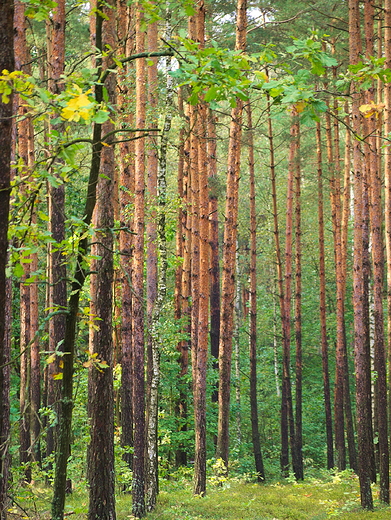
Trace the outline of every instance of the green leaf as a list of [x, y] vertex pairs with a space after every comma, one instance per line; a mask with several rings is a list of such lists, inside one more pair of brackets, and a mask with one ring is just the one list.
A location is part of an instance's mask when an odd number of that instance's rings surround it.
[[24, 271], [23, 266], [19, 263], [18, 263], [14, 265], [13, 271], [14, 275], [18, 278], [20, 278], [24, 275]]

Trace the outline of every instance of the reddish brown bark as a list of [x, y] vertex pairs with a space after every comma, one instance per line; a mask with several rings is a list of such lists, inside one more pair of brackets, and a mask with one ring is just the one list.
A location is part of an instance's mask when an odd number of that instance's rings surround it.
[[[382, 180], [379, 168], [379, 162], [376, 133], [381, 129], [377, 119], [373, 114], [367, 121], [368, 135], [366, 153], [368, 160], [368, 181], [369, 193], [373, 275], [374, 359], [374, 366], [377, 376], [375, 383], [375, 423], [378, 429], [374, 433], [378, 439], [379, 470], [380, 482], [380, 500], [386, 503], [390, 502], [389, 477], [389, 458], [387, 412], [387, 391], [385, 346], [384, 335], [383, 292], [384, 270], [383, 236], [382, 232], [383, 216], [381, 195], [382, 189]], [[367, 58], [374, 55], [374, 0], [366, 0], [364, 5], [366, 48], [366, 54]], [[366, 91], [366, 104], [375, 103], [374, 87]]]
[[[133, 500], [132, 513], [138, 519], [145, 515], [144, 469], [145, 453], [145, 413], [144, 352], [144, 262], [145, 196], [145, 143], [143, 138], [138, 138], [135, 145], [135, 186], [134, 209], [134, 244], [132, 282], [134, 294], [133, 303], [133, 398], [134, 436], [134, 446], [132, 496]], [[145, 128], [146, 108], [146, 66], [145, 59], [138, 59], [136, 63], [136, 115], [135, 120], [136, 128]], [[145, 51], [145, 34], [142, 30], [143, 14], [142, 8], [138, 5], [136, 9], [136, 54]], [[136, 137], [141, 135], [137, 133]]]
[[[121, 378], [121, 445], [125, 448], [124, 459], [131, 468], [133, 458], [129, 450], [133, 445], [133, 405], [132, 346], [133, 342], [132, 327], [132, 299], [131, 284], [133, 239], [131, 232], [133, 228], [132, 213], [131, 208], [133, 203], [134, 185], [134, 141], [126, 141], [119, 144], [120, 161], [119, 166], [120, 170], [119, 205], [121, 230], [119, 237], [121, 280], [121, 364], [122, 371]], [[133, 112], [129, 108], [129, 103], [132, 93], [129, 83], [126, 78], [130, 71], [131, 64], [127, 64], [119, 74], [119, 90], [117, 98], [117, 103], [120, 119], [129, 127], [133, 127]], [[130, 35], [130, 8], [125, 0], [120, 0], [118, 7], [118, 38], [122, 44], [121, 49], [125, 56], [131, 55], [134, 41]]]
[[[371, 413], [369, 389], [367, 352], [366, 343], [366, 331], [363, 300], [365, 296], [363, 281], [363, 243], [364, 213], [363, 190], [363, 170], [361, 160], [360, 143], [356, 139], [353, 145], [354, 188], [354, 241], [353, 264], [353, 294], [355, 350], [356, 386], [357, 420], [358, 448], [359, 459], [359, 477], [362, 508], [373, 510], [373, 502], [370, 484], [371, 478], [371, 467], [368, 463], [371, 459]], [[360, 25], [359, 4], [358, 0], [349, 0], [349, 44], [350, 64], [358, 63], [360, 52]], [[359, 94], [353, 94], [352, 111], [352, 125], [356, 134], [360, 134]]]
[[[229, 140], [227, 182], [223, 250], [222, 294], [220, 332], [219, 357], [219, 405], [218, 424], [217, 457], [222, 459], [228, 469], [229, 443], [230, 383], [231, 379], [232, 345], [236, 258], [237, 225], [238, 213], [238, 192], [240, 172], [240, 165], [242, 118], [243, 103], [238, 98], [236, 106], [231, 112], [231, 118]], [[236, 36], [236, 50], [245, 50], [246, 44], [247, 22], [247, 0], [238, 0], [237, 5]]]

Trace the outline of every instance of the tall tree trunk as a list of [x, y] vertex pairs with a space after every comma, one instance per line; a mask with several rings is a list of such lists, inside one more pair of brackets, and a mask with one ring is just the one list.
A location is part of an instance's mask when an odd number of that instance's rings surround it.
[[[188, 318], [189, 304], [189, 283], [188, 285], [190, 264], [188, 241], [190, 237], [187, 225], [188, 204], [188, 181], [189, 165], [185, 158], [186, 157], [185, 150], [189, 142], [186, 138], [186, 131], [183, 125], [180, 130], [179, 143], [179, 153], [177, 183], [178, 189], [178, 193], [181, 203], [178, 211], [176, 241], [176, 257], [184, 260], [179, 264], [176, 270], [175, 297], [175, 319], [181, 320], [183, 332], [188, 326], [183, 321]], [[176, 414], [178, 422], [178, 431], [187, 431], [187, 382], [184, 380], [188, 370], [188, 359], [189, 341], [185, 340], [181, 340], [178, 344], [177, 348], [179, 356], [178, 360], [180, 367], [178, 387], [179, 393], [179, 397], [176, 406]], [[177, 449], [175, 455], [176, 466], [187, 465], [187, 456], [186, 452], [180, 444]], [[183, 93], [181, 87], [178, 93], [178, 106], [179, 112], [184, 120]]]
[[[209, 194], [210, 236], [210, 349], [211, 355], [214, 359], [213, 366], [218, 373], [219, 342], [220, 330], [220, 276], [219, 253], [219, 225], [218, 202], [217, 152], [216, 127], [216, 115], [211, 111], [209, 111], [208, 126], [208, 156], [209, 178], [210, 190]], [[212, 402], [218, 402], [218, 390], [216, 384], [216, 388], [212, 395]]]
[[[67, 470], [67, 465], [71, 435], [73, 400], [73, 367], [75, 352], [76, 328], [80, 296], [87, 274], [84, 259], [88, 246], [88, 237], [81, 237], [78, 243], [76, 266], [71, 286], [71, 290], [67, 308], [65, 332], [63, 345], [64, 351], [68, 353], [63, 359], [63, 365], [62, 392], [60, 406], [60, 419], [52, 504], [52, 520], [63, 520], [64, 516]], [[96, 188], [99, 176], [102, 145], [101, 141], [102, 133], [101, 125], [95, 123], [93, 128], [92, 145], [92, 154], [85, 206], [83, 213], [83, 223], [88, 226], [91, 222], [96, 200]], [[98, 50], [102, 50], [102, 18], [98, 11], [96, 15], [96, 46]], [[103, 102], [103, 88], [99, 83], [95, 88], [95, 98], [98, 103]], [[99, 72], [102, 64], [101, 59], [98, 55], [96, 62]]]
[[241, 405], [241, 388], [240, 365], [240, 330], [242, 318], [242, 288], [240, 278], [239, 255], [238, 245], [237, 243], [236, 260], [236, 284], [235, 303], [234, 326], [233, 340], [234, 344], [235, 374], [235, 388], [236, 432], [236, 442], [239, 449], [238, 457], [241, 456], [240, 448], [242, 444], [242, 428]]
[[[12, 95], [8, 104], [0, 100], [0, 395], [3, 401], [0, 412], [0, 462], [1, 466], [0, 493], [0, 519], [6, 519], [7, 503], [7, 471], [9, 423], [9, 367], [4, 367], [4, 363], [8, 360], [8, 347], [6, 329], [7, 290], [6, 277], [6, 271], [8, 244], [8, 224], [10, 193], [12, 137], [12, 104]], [[14, 2], [7, 0], [0, 0], [0, 69], [14, 71], [14, 19]]]
[[[134, 447], [132, 493], [132, 513], [137, 519], [145, 516], [145, 473], [144, 469], [145, 463], [145, 400], [144, 363], [144, 241], [145, 219], [145, 142], [140, 134], [136, 133], [137, 140], [135, 147], [135, 187], [134, 210], [134, 248], [132, 282], [134, 294], [133, 303], [133, 402], [134, 424]], [[146, 67], [145, 58], [136, 61], [136, 128], [144, 128], [146, 115]], [[144, 17], [142, 6], [136, 5], [136, 53], [141, 53], [145, 51], [145, 33], [141, 30]]]
[[[368, 392], [370, 385], [368, 378], [364, 308], [363, 301], [364, 295], [363, 276], [363, 179], [360, 144], [356, 139], [353, 145], [354, 188], [354, 241], [353, 264], [353, 295], [354, 317], [355, 353], [356, 383], [357, 422], [359, 465], [359, 478], [362, 508], [373, 510], [373, 501], [370, 483], [371, 479], [369, 459], [371, 461], [371, 419], [370, 396]], [[359, 4], [357, 0], [349, 0], [349, 44], [350, 64], [358, 63], [360, 52], [360, 27]], [[352, 110], [353, 128], [356, 134], [360, 134], [359, 94], [353, 94]]]
[[[99, 320], [90, 331], [90, 352], [91, 360], [89, 369], [88, 402], [90, 429], [90, 442], [88, 450], [89, 509], [88, 516], [89, 520], [115, 520], [114, 463], [114, 404], [113, 381], [113, 344], [112, 321], [113, 285], [113, 263], [114, 187], [115, 168], [114, 149], [109, 139], [101, 154], [100, 176], [97, 187], [97, 202], [93, 218], [94, 232], [93, 244], [91, 251], [95, 258], [91, 263], [90, 285], [91, 289], [91, 310], [94, 318]], [[102, 30], [102, 47], [114, 48], [116, 44], [115, 28], [114, 1], [101, 7], [104, 19]], [[116, 76], [112, 73], [105, 82], [110, 105], [115, 105]], [[105, 136], [114, 130], [114, 123], [110, 120], [102, 124], [102, 132]], [[110, 61], [103, 64], [105, 70], [110, 67]]]
[[327, 449], [327, 468], [331, 470], [334, 466], [333, 437], [329, 374], [328, 351], [326, 304], [326, 288], [325, 265], [324, 225], [323, 194], [323, 177], [322, 154], [321, 127], [320, 122], [317, 122], [317, 155], [318, 177], [318, 215], [319, 237], [319, 263], [320, 291], [319, 302], [321, 333], [322, 357], [322, 364], [323, 386], [325, 414], [326, 437]]
[[[379, 461], [380, 489], [380, 500], [386, 503], [390, 502], [389, 477], [389, 458], [387, 412], [387, 397], [386, 364], [384, 336], [383, 292], [384, 270], [384, 260], [382, 226], [383, 220], [381, 194], [382, 182], [379, 166], [376, 132], [381, 128], [377, 123], [377, 118], [373, 115], [367, 119], [368, 133], [366, 154], [369, 159], [368, 164], [368, 180], [370, 204], [370, 215], [372, 250], [373, 276], [374, 317], [374, 366], [377, 376], [375, 383], [375, 403], [377, 430]], [[366, 0], [364, 6], [366, 45], [366, 54], [367, 58], [374, 55], [374, 5], [373, 0]], [[366, 92], [366, 104], [375, 103], [374, 86]]]
[[288, 476], [289, 470], [289, 443], [291, 448], [292, 462], [294, 470], [297, 466], [293, 410], [290, 369], [291, 309], [292, 275], [292, 243], [293, 221], [293, 199], [295, 168], [298, 145], [299, 128], [297, 114], [292, 114], [291, 138], [289, 158], [288, 177], [286, 203], [285, 258], [285, 289], [282, 322], [283, 332], [282, 397], [281, 420], [281, 468], [283, 476]]
[[[30, 264], [26, 262], [23, 266], [24, 272], [20, 286], [20, 409], [20, 424], [19, 435], [20, 447], [19, 452], [21, 464], [25, 464], [25, 477], [27, 481], [31, 481], [31, 469], [28, 465], [30, 458], [29, 449], [31, 444], [30, 435], [30, 351], [29, 344], [31, 335], [30, 318], [30, 286], [24, 282], [30, 277]], [[16, 69], [30, 72], [28, 65], [30, 59], [28, 55], [26, 36], [25, 7], [22, 2], [15, 2], [15, 61]], [[29, 164], [29, 150], [30, 118], [26, 116], [27, 109], [19, 102], [18, 113], [20, 120], [17, 126], [18, 155], [23, 164], [22, 175], [27, 179]], [[22, 194], [26, 193], [23, 186]]]
[[295, 475], [298, 480], [304, 480], [304, 473], [302, 447], [303, 442], [302, 437], [302, 373], [302, 314], [301, 305], [302, 284], [301, 261], [302, 252], [301, 241], [301, 178], [300, 155], [300, 141], [298, 135], [297, 150], [295, 161], [295, 235], [296, 239], [295, 248], [295, 332], [296, 354], [296, 375], [295, 432], [295, 442], [296, 464], [294, 468]]
[[[336, 366], [334, 404], [335, 441], [336, 461], [337, 467], [340, 471], [346, 469], [346, 461], [344, 403], [344, 382], [346, 339], [345, 328], [344, 288], [343, 284], [344, 276], [342, 272], [342, 262], [340, 216], [340, 195], [337, 187], [339, 180], [337, 176], [339, 169], [339, 164], [333, 153], [333, 145], [330, 115], [326, 114], [326, 123], [327, 160], [330, 178], [330, 188], [331, 208], [334, 244], [334, 253], [336, 278], [337, 322], [336, 359]], [[337, 149], [335, 149], [337, 156], [339, 155]]]
[[[63, 89], [61, 78], [64, 72], [65, 60], [65, 0], [59, 0], [53, 12], [49, 27], [50, 35], [48, 49], [48, 63], [50, 67], [49, 74], [50, 78], [49, 87], [53, 93], [59, 94]], [[49, 245], [49, 307], [51, 311], [64, 310], [67, 304], [66, 267], [61, 248]], [[49, 185], [49, 227], [52, 237], [56, 244], [60, 244], [65, 238], [65, 185], [60, 183], [57, 187]], [[58, 413], [58, 403], [60, 399], [60, 392], [61, 388], [60, 381], [54, 379], [54, 375], [59, 372], [59, 357], [54, 362], [49, 364], [48, 368], [47, 391], [47, 406], [52, 407]], [[49, 343], [48, 348], [50, 352], [62, 351], [61, 344], [65, 334], [65, 314], [56, 314], [49, 322]], [[50, 455], [55, 451], [55, 427], [48, 427], [46, 454]], [[62, 132], [61, 124], [53, 129]]]
[[[31, 457], [33, 462], [41, 462], [40, 438], [41, 422], [39, 415], [39, 411], [41, 406], [41, 382], [40, 359], [40, 347], [39, 340], [36, 334], [39, 328], [38, 291], [38, 284], [36, 280], [30, 284], [30, 335], [32, 342], [30, 348], [30, 393], [29, 397], [30, 403], [30, 429]], [[30, 256], [31, 261], [30, 268], [32, 274], [38, 271], [38, 254], [33, 252]], [[36, 225], [36, 216], [35, 211], [31, 222]]]
[[249, 328], [250, 332], [249, 337], [250, 379], [250, 399], [251, 421], [251, 431], [256, 474], [258, 482], [263, 482], [265, 478], [259, 431], [257, 388], [257, 235], [255, 177], [254, 144], [251, 104], [247, 105], [248, 133], [248, 139], [249, 153], [248, 158], [250, 181], [250, 275]]
[[[229, 140], [226, 200], [224, 231], [223, 258], [221, 317], [220, 328], [219, 359], [219, 402], [217, 452], [217, 457], [222, 459], [228, 470], [229, 442], [230, 385], [231, 378], [233, 314], [235, 283], [237, 228], [238, 214], [238, 192], [240, 172], [241, 137], [241, 127], [243, 103], [239, 98], [231, 112], [231, 118]], [[237, 5], [236, 34], [236, 50], [244, 51], [246, 46], [247, 24], [247, 0], [238, 0]]]
[[[160, 364], [159, 359], [159, 343], [158, 332], [160, 311], [157, 301], [158, 290], [157, 215], [157, 198], [158, 154], [156, 134], [152, 133], [148, 140], [147, 159], [147, 195], [150, 206], [149, 216], [146, 225], [147, 247], [147, 327], [149, 331], [147, 343], [147, 389], [146, 412], [146, 434], [147, 438], [146, 457], [146, 511], [151, 511], [155, 508], [158, 489], [158, 446], [157, 439], [158, 397]], [[150, 121], [147, 127], [157, 129], [157, 100], [158, 90], [157, 77], [157, 58], [152, 58], [152, 63], [148, 68], [148, 105], [150, 109]], [[149, 24], [147, 33], [148, 43], [148, 52], [157, 52], [157, 22]]]
[[[385, 193], [385, 206], [384, 210], [385, 230], [386, 261], [387, 267], [387, 332], [388, 354], [388, 375], [389, 383], [391, 380], [391, 151], [390, 147], [385, 147], [384, 171]], [[385, 67], [391, 68], [391, 0], [384, 0], [384, 24], [385, 28], [384, 35]], [[389, 135], [391, 131], [391, 83], [385, 83], [384, 88], [385, 116], [384, 123], [384, 134]], [[389, 406], [388, 415], [391, 422], [391, 398], [389, 398]], [[388, 428], [391, 430], [391, 423]]]
[[[132, 375], [133, 353], [132, 312], [132, 292], [131, 288], [133, 239], [132, 238], [133, 223], [131, 208], [133, 203], [134, 189], [134, 141], [126, 141], [119, 144], [120, 164], [120, 187], [119, 194], [120, 216], [120, 232], [119, 239], [121, 278], [121, 312], [122, 316], [121, 327], [121, 366], [122, 370], [121, 381], [121, 446], [125, 449], [123, 458], [132, 469], [133, 456], [130, 450], [133, 446], [133, 379]], [[127, 64], [119, 74], [120, 89], [117, 98], [117, 105], [121, 120], [129, 127], [133, 127], [133, 112], [128, 108], [129, 99], [133, 93], [127, 79], [131, 65]], [[132, 53], [134, 42], [130, 35], [131, 8], [125, 0], [120, 0], [118, 7], [118, 35], [125, 57]]]

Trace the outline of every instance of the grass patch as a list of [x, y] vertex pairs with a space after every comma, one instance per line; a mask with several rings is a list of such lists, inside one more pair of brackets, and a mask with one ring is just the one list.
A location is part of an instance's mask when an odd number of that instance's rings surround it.
[[[247, 483], [234, 479], [224, 482], [221, 486], [211, 481], [206, 497], [193, 497], [191, 480], [181, 477], [162, 482], [157, 508], [154, 512], [147, 515], [147, 520], [330, 520], [336, 519], [344, 520], [385, 520], [390, 518], [391, 508], [376, 503], [375, 511], [370, 513], [361, 510], [357, 476], [348, 472], [334, 475], [329, 474], [321, 479], [310, 479], [297, 483], [290, 481], [261, 484]], [[19, 493], [18, 501], [25, 511], [21, 511], [14, 503], [9, 516], [10, 520], [18, 520], [28, 517], [38, 520], [50, 520], [50, 490], [33, 484]], [[67, 500], [66, 513], [71, 520], [85, 520], [88, 508], [87, 491], [79, 486]], [[117, 520], [131, 520], [131, 495], [120, 492], [117, 496]], [[374, 487], [374, 497], [378, 493]]]

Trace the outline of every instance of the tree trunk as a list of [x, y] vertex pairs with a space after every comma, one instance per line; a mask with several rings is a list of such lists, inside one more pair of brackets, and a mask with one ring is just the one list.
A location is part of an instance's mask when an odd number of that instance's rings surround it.
[[290, 347], [291, 325], [292, 261], [292, 242], [293, 220], [293, 198], [296, 157], [298, 149], [298, 143], [299, 129], [297, 115], [293, 113], [291, 128], [291, 141], [290, 146], [286, 203], [285, 260], [285, 289], [282, 322], [283, 332], [282, 397], [281, 420], [281, 469], [283, 476], [288, 476], [289, 472], [289, 443], [291, 448], [292, 464], [295, 471], [297, 461], [296, 459], [294, 422], [290, 372]]
[[[218, 202], [217, 152], [216, 128], [216, 116], [210, 109], [208, 121], [208, 154], [209, 182], [210, 188], [209, 192], [210, 236], [210, 352], [215, 361], [213, 363], [213, 367], [218, 373], [219, 342], [220, 332], [220, 302], [221, 298], [220, 291], [220, 276], [219, 253], [219, 225]], [[212, 395], [212, 402], [218, 402], [218, 389], [216, 384], [216, 388]]]
[[[80, 294], [87, 275], [87, 271], [83, 261], [88, 247], [88, 240], [85, 236], [78, 241], [77, 259], [67, 310], [65, 332], [63, 345], [64, 351], [68, 353], [63, 359], [63, 366], [62, 393], [60, 405], [60, 418], [58, 444], [56, 456], [56, 461], [52, 507], [52, 520], [63, 520], [64, 516], [67, 470], [71, 432], [73, 401], [73, 366], [75, 351], [76, 328], [79, 306]], [[92, 154], [85, 207], [83, 213], [83, 222], [88, 226], [91, 222], [96, 200], [96, 186], [99, 178], [101, 153], [102, 147], [101, 141], [102, 129], [100, 124], [94, 124], [92, 142]], [[96, 48], [102, 50], [102, 17], [96, 12]], [[103, 91], [102, 86], [98, 84], [95, 89], [95, 99], [99, 104], [103, 99]], [[97, 56], [96, 63], [99, 71], [101, 68], [101, 58]]]
[[[353, 294], [355, 349], [357, 423], [359, 464], [359, 477], [361, 500], [362, 507], [369, 510], [373, 510], [373, 502], [371, 488], [371, 467], [368, 463], [371, 459], [371, 411], [370, 402], [368, 374], [364, 308], [363, 301], [364, 295], [363, 276], [363, 180], [360, 143], [356, 139], [353, 145], [354, 188], [354, 241], [353, 264]], [[360, 52], [360, 28], [359, 5], [358, 0], [349, 0], [349, 44], [350, 64], [358, 63]], [[353, 128], [356, 134], [360, 134], [359, 94], [353, 94], [352, 110]]]
[[[121, 275], [121, 299], [122, 303], [121, 312], [122, 316], [121, 327], [121, 366], [122, 370], [121, 381], [121, 445], [124, 449], [123, 458], [131, 469], [133, 464], [133, 456], [129, 449], [133, 447], [133, 379], [132, 375], [133, 353], [132, 312], [132, 292], [131, 288], [132, 268], [133, 240], [132, 236], [133, 222], [131, 215], [131, 208], [133, 203], [134, 189], [134, 141], [126, 141], [119, 144], [120, 164], [120, 186], [119, 195], [120, 217], [120, 230], [119, 240]], [[128, 110], [128, 100], [133, 93], [127, 79], [131, 65], [127, 64], [123, 71], [119, 71], [120, 90], [117, 99], [118, 110], [122, 121], [129, 127], [134, 126], [132, 111]], [[123, 42], [123, 52], [126, 57], [132, 53], [133, 39], [129, 36], [130, 8], [125, 0], [121, 0], [118, 9], [118, 34], [119, 40]]]
[[[147, 256], [146, 260], [147, 272], [147, 325], [149, 332], [147, 340], [147, 387], [146, 410], [146, 466], [145, 470], [146, 506], [147, 511], [153, 511], [156, 505], [156, 499], [158, 491], [158, 444], [157, 439], [158, 401], [159, 379], [160, 374], [159, 345], [158, 331], [160, 310], [157, 301], [158, 284], [157, 221], [158, 214], [157, 209], [158, 199], [157, 195], [158, 155], [156, 134], [152, 133], [148, 140], [147, 159], [147, 193], [148, 201], [151, 206], [146, 226], [147, 246]], [[148, 103], [151, 114], [148, 128], [157, 128], [157, 111], [158, 79], [157, 58], [152, 58], [152, 63], [148, 68]], [[157, 22], [149, 24], [147, 33], [148, 43], [148, 52], [157, 52]]]
[[249, 338], [250, 378], [250, 399], [251, 421], [251, 432], [255, 465], [258, 482], [263, 482], [265, 478], [259, 431], [257, 389], [257, 241], [256, 202], [255, 179], [254, 144], [252, 118], [252, 109], [250, 103], [247, 107], [248, 129], [248, 138], [249, 154], [248, 158], [250, 181], [250, 277], [249, 326], [250, 331]]
[[[302, 447], [303, 442], [302, 437], [302, 357], [302, 316], [301, 305], [302, 284], [301, 261], [302, 254], [301, 241], [301, 178], [300, 155], [300, 146], [299, 133], [298, 137], [297, 148], [295, 160], [295, 235], [296, 239], [295, 250], [295, 332], [296, 354], [296, 381], [295, 438], [296, 467], [294, 467], [295, 476], [299, 480], [304, 480], [304, 473]], [[300, 127], [297, 131], [300, 132]]]
[[323, 385], [325, 415], [327, 454], [327, 469], [334, 468], [333, 438], [331, 405], [328, 354], [327, 321], [326, 310], [326, 288], [325, 265], [324, 228], [323, 191], [323, 176], [321, 138], [321, 127], [320, 122], [317, 122], [317, 152], [318, 174], [318, 215], [319, 237], [319, 260], [320, 294], [319, 298], [320, 306], [321, 342], [322, 348], [322, 363]]
[[[134, 209], [134, 228], [135, 232], [134, 243], [132, 282], [134, 294], [133, 303], [133, 400], [134, 434], [133, 477], [132, 486], [132, 515], [139, 519], [145, 515], [145, 473], [144, 469], [145, 463], [145, 412], [144, 353], [144, 241], [145, 219], [145, 142], [140, 134], [136, 133], [137, 140], [135, 147], [135, 186]], [[136, 63], [136, 128], [144, 128], [146, 115], [146, 66], [145, 59], [139, 59]], [[143, 12], [141, 5], [136, 5], [136, 53], [145, 52], [145, 35], [142, 30]]]
[[[240, 173], [240, 166], [242, 118], [243, 102], [237, 98], [236, 107], [232, 109], [229, 138], [228, 161], [226, 200], [224, 231], [223, 254], [222, 292], [219, 355], [219, 405], [218, 424], [217, 457], [223, 460], [228, 471], [229, 441], [230, 389], [231, 373], [232, 351], [233, 320], [235, 283], [237, 229], [238, 213], [238, 192]], [[236, 38], [236, 50], [245, 50], [246, 44], [247, 22], [247, 0], [238, 0], [237, 5]]]
[[[88, 450], [89, 511], [88, 516], [89, 520], [115, 520], [114, 463], [114, 403], [113, 380], [113, 344], [112, 321], [113, 285], [113, 235], [112, 230], [114, 226], [114, 186], [115, 168], [114, 149], [109, 139], [101, 154], [100, 177], [97, 186], [97, 202], [93, 218], [94, 228], [93, 244], [91, 249], [94, 259], [91, 263], [90, 285], [91, 289], [91, 311], [94, 319], [99, 319], [90, 330], [90, 359], [88, 393], [88, 405], [90, 429], [90, 442]], [[114, 48], [116, 44], [115, 27], [114, 2], [104, 4], [102, 11], [105, 16], [102, 29], [102, 47]], [[110, 104], [115, 105], [116, 75], [109, 76], [105, 83]], [[114, 123], [110, 120], [102, 124], [102, 132], [105, 136], [114, 130]], [[105, 70], [110, 67], [110, 61], [103, 64]]]
[[[50, 26], [50, 44], [48, 49], [49, 79], [49, 87], [53, 93], [59, 94], [63, 89], [61, 77], [64, 72], [65, 60], [65, 0], [59, 0], [52, 16]], [[49, 245], [49, 307], [51, 311], [62, 310], [66, 308], [67, 300], [67, 291], [66, 282], [67, 270], [61, 248]], [[65, 238], [65, 185], [60, 183], [57, 187], [49, 185], [49, 228], [53, 239], [58, 246]], [[60, 381], [54, 379], [54, 375], [59, 372], [59, 357], [54, 362], [49, 364], [48, 368], [47, 391], [47, 406], [53, 407], [58, 415], [58, 403], [61, 397], [61, 388]], [[49, 344], [48, 348], [50, 352], [62, 351], [61, 345], [65, 332], [65, 314], [58, 314], [49, 321]], [[49, 426], [46, 439], [47, 443], [46, 454], [50, 455], [55, 451], [56, 439], [55, 431], [59, 428]], [[53, 128], [60, 132], [64, 129], [59, 125]]]
[[[380, 128], [374, 115], [367, 119], [368, 133], [366, 154], [368, 158], [368, 180], [370, 204], [370, 215], [372, 250], [374, 314], [374, 366], [377, 376], [375, 383], [375, 404], [377, 428], [377, 432], [374, 432], [378, 439], [379, 470], [380, 480], [380, 501], [390, 503], [389, 476], [389, 458], [387, 412], [387, 397], [386, 364], [384, 334], [383, 293], [384, 269], [383, 237], [382, 232], [383, 217], [381, 196], [382, 182], [379, 165], [376, 134]], [[374, 55], [374, 5], [373, 0], [366, 0], [364, 7], [365, 20], [366, 52], [367, 58]], [[366, 92], [366, 104], [375, 103], [374, 86]]]
[[[189, 243], [190, 235], [187, 224], [188, 204], [188, 181], [189, 167], [185, 151], [189, 143], [185, 138], [186, 131], [183, 125], [180, 131], [179, 144], [178, 177], [177, 176], [178, 193], [181, 203], [178, 212], [176, 240], [176, 252], [177, 258], [182, 258], [183, 262], [177, 267], [176, 273], [175, 296], [175, 318], [183, 320], [188, 318], [189, 306], [189, 280], [190, 258]], [[179, 395], [176, 405], [176, 415], [178, 423], [178, 431], [187, 431], [187, 384], [184, 379], [188, 371], [188, 359], [189, 341], [181, 340], [178, 344], [177, 348], [179, 355], [178, 361], [180, 366], [178, 387]], [[186, 452], [180, 444], [176, 451], [175, 456], [176, 466], [187, 465], [187, 456]], [[183, 116], [183, 94], [181, 88], [178, 94], [178, 105], [179, 113]], [[186, 328], [182, 320], [182, 329], [184, 333]]]
[[[7, 104], [0, 100], [0, 394], [3, 404], [0, 411], [0, 462], [1, 466], [0, 493], [0, 519], [6, 519], [7, 501], [8, 450], [9, 420], [9, 367], [2, 366], [8, 361], [9, 351], [8, 335], [6, 333], [7, 288], [6, 277], [7, 253], [8, 249], [8, 226], [10, 191], [11, 168], [12, 132], [12, 115], [13, 105], [12, 96]], [[14, 13], [14, 2], [7, 0], [0, 0], [0, 70], [14, 71], [14, 23], [13, 19]]]

